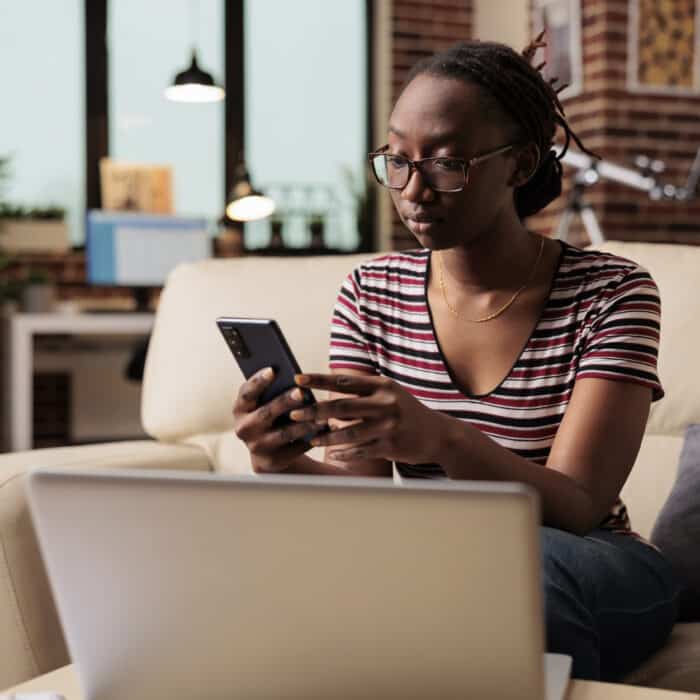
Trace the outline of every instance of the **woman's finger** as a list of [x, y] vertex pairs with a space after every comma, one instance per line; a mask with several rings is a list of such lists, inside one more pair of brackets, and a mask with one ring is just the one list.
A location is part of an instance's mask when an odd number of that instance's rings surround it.
[[325, 389], [333, 392], [360, 395], [369, 395], [381, 387], [391, 383], [391, 380], [384, 376], [378, 375], [359, 375], [333, 374], [306, 373], [294, 375], [297, 385], [309, 388]]
[[[312, 422], [306, 422], [304, 423], [291, 423], [275, 430], [265, 432], [256, 440], [249, 444], [249, 448], [256, 453], [270, 453], [275, 452], [288, 445], [302, 439], [309, 434], [315, 435], [321, 427]], [[306, 450], [310, 445], [306, 443]]]
[[385, 417], [391, 406], [386, 400], [375, 397], [362, 397], [352, 398], [348, 397], [319, 402], [315, 404], [294, 410], [289, 414], [294, 421], [322, 420], [326, 421], [331, 418], [347, 420]]
[[334, 461], [351, 461], [359, 459], [378, 458], [386, 457], [387, 453], [387, 447], [385, 442], [379, 438], [371, 441], [350, 447], [345, 448], [341, 447], [333, 449], [328, 452], [328, 458]]
[[290, 463], [309, 449], [308, 443], [298, 441], [290, 444], [270, 455], [255, 455], [253, 461], [253, 468], [256, 473], [278, 473], [286, 471]]
[[325, 446], [359, 444], [382, 438], [387, 438], [390, 433], [395, 427], [395, 421], [391, 419], [378, 420], [364, 420], [349, 426], [340, 428], [331, 432], [315, 437], [310, 443], [315, 446]]
[[251, 413], [256, 409], [259, 397], [265, 389], [274, 379], [274, 371], [271, 367], [267, 367], [260, 370], [253, 375], [240, 386], [234, 406], [234, 414], [240, 414]]
[[299, 388], [293, 388], [276, 397], [267, 403], [257, 408], [253, 413], [254, 419], [263, 429], [268, 429], [279, 416], [289, 412], [292, 409], [297, 408], [303, 404], [304, 400], [304, 392]]

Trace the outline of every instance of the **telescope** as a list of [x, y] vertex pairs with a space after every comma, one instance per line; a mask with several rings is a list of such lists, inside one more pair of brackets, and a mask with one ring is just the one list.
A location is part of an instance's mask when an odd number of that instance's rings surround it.
[[[601, 159], [597, 159], [584, 153], [567, 150], [560, 162], [577, 169], [567, 204], [563, 212], [555, 236], [565, 241], [574, 216], [578, 214], [592, 243], [602, 243], [605, 239], [592, 207], [584, 198], [585, 189], [602, 180], [613, 181], [647, 193], [650, 199], [657, 201], [664, 199], [679, 201], [687, 201], [695, 198], [700, 174], [700, 149], [699, 147], [684, 186], [679, 187], [673, 184], [660, 182], [658, 178], [665, 170], [665, 162], [642, 155], [635, 157], [635, 169], [626, 167]], [[555, 144], [553, 148], [559, 158], [563, 149], [560, 145]]]

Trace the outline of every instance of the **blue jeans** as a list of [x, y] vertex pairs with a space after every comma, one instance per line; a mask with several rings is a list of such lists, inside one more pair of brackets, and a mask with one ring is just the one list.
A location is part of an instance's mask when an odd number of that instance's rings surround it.
[[568, 654], [573, 657], [572, 677], [592, 680], [617, 681], [640, 664], [666, 642], [676, 618], [679, 588], [669, 565], [659, 552], [631, 536], [598, 529], [583, 537], [549, 527], [541, 527], [547, 646], [548, 651]]

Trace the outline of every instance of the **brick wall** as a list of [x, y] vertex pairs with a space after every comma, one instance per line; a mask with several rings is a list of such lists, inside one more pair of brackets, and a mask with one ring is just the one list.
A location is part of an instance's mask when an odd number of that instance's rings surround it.
[[[635, 94], [627, 89], [628, 0], [581, 0], [583, 73], [584, 89], [581, 95], [565, 100], [564, 105], [569, 122], [587, 147], [606, 159], [631, 168], [635, 157], [640, 153], [665, 161], [667, 169], [661, 179], [676, 185], [683, 184], [700, 142], [700, 97]], [[612, 239], [700, 243], [700, 202], [651, 201], [646, 194], [614, 182], [601, 182], [587, 191], [587, 199], [592, 205], [606, 237]], [[392, 93], [395, 100], [410, 67], [421, 58], [460, 40], [472, 37], [474, 29], [474, 0], [392, 0]], [[564, 195], [528, 223], [534, 230], [549, 234], [555, 229], [570, 187], [572, 170], [565, 166]], [[393, 217], [392, 242], [396, 250], [416, 246], [415, 238]], [[569, 240], [583, 244], [586, 240], [578, 222], [571, 228]]]
[[[393, 0], [391, 21], [392, 41], [392, 104], [395, 102], [411, 67], [422, 58], [462, 40], [471, 38], [473, 34], [473, 0]], [[416, 247], [416, 240], [394, 215], [392, 231], [392, 244], [395, 250]]]
[[[700, 97], [641, 94], [630, 92], [627, 87], [628, 0], [582, 0], [582, 39], [584, 90], [581, 95], [564, 101], [564, 106], [569, 122], [587, 147], [606, 159], [625, 166], [632, 166], [635, 156], [641, 153], [665, 161], [667, 169], [661, 179], [676, 185], [683, 185], [700, 142]], [[651, 201], [646, 194], [614, 182], [601, 182], [588, 191], [587, 199], [593, 206], [604, 234], [608, 239], [700, 243], [700, 202]], [[533, 229], [546, 233], [555, 230], [564, 197], [528, 222]], [[578, 225], [569, 237], [574, 243], [586, 241]], [[564, 189], [570, 189], [569, 176]]]

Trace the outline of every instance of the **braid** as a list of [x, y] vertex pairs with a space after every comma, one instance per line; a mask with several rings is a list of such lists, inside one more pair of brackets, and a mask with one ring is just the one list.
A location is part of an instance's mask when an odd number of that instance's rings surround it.
[[[572, 139], [582, 151], [592, 156], [597, 157], [585, 148], [567, 122], [564, 110], [558, 95], [566, 86], [555, 87], [556, 79], [546, 81], [540, 72], [545, 63], [533, 67], [532, 61], [537, 50], [545, 45], [542, 32], [519, 54], [509, 47], [495, 42], [465, 41], [421, 61], [412, 68], [405, 85], [423, 73], [476, 83], [519, 129], [519, 139], [536, 144], [540, 155], [538, 166], [529, 181], [515, 190], [515, 199], [517, 214], [522, 218], [538, 212], [561, 193], [562, 167], [560, 161], [566, 152]], [[558, 157], [552, 147], [557, 127], [564, 131], [564, 147]]]

